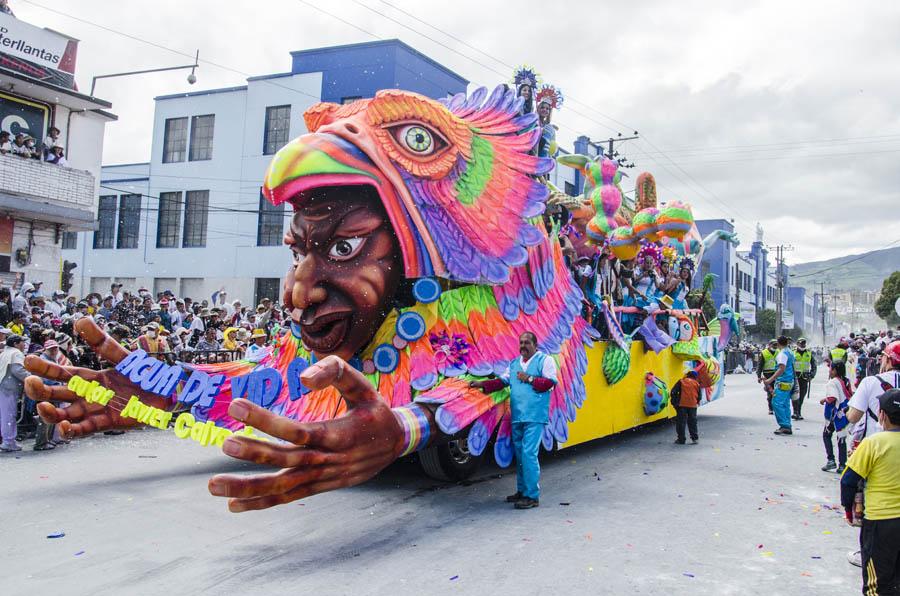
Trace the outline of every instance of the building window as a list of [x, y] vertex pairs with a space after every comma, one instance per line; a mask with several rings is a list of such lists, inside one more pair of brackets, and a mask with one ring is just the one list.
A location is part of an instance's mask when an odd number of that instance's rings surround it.
[[180, 231], [181, 216], [182, 192], [165, 192], [160, 194], [159, 199], [157, 242], [157, 248], [177, 248]]
[[99, 196], [98, 215], [98, 229], [94, 232], [93, 249], [109, 249], [113, 248], [115, 235], [116, 217], [116, 204], [117, 198], [115, 195]]
[[118, 234], [116, 247], [120, 249], [130, 249], [138, 247], [138, 240], [140, 224], [141, 195], [133, 194], [120, 196], [120, 201], [118, 219]]
[[195, 161], [208, 160], [212, 159], [213, 147], [213, 140], [215, 115], [203, 115], [201, 116], [192, 116], [191, 123], [189, 161]]
[[574, 184], [568, 181], [564, 181], [564, 192], [569, 195], [571, 196], [575, 196], [576, 194], [576, 189]]
[[283, 239], [284, 205], [283, 203], [277, 206], [273, 205], [260, 194], [258, 226], [257, 243], [258, 246], [278, 246], [282, 244]]
[[187, 135], [188, 120], [186, 117], [178, 118], [166, 119], [165, 123], [164, 140], [164, 149], [162, 161], [164, 163], [184, 162], [186, 157]]
[[255, 283], [255, 293], [254, 304], [259, 304], [263, 298], [268, 298], [276, 303], [280, 302], [281, 280], [278, 278], [256, 278]]
[[274, 154], [286, 144], [289, 139], [290, 127], [290, 119], [291, 105], [266, 107], [265, 120], [264, 140], [263, 155], [269, 155]]
[[77, 232], [71, 232], [67, 231], [63, 233], [62, 242], [62, 250], [72, 250], [77, 248]]
[[205, 190], [201, 191], [187, 191], [185, 201], [185, 218], [183, 240], [182, 247], [203, 247], [206, 245], [208, 213], [209, 191]]

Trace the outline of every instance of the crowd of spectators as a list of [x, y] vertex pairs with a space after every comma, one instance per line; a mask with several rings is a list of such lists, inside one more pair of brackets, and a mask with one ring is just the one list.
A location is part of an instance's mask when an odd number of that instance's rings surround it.
[[[218, 291], [209, 299], [180, 298], [168, 289], [154, 295], [143, 287], [134, 292], [123, 289], [121, 283], [112, 283], [108, 294], [90, 293], [82, 298], [59, 291], [44, 296], [40, 282], [22, 284], [18, 291], [0, 287], [0, 345], [13, 347], [24, 355], [34, 354], [60, 364], [99, 369], [108, 365], [74, 332], [75, 321], [90, 316], [100, 328], [129, 350], [140, 349], [170, 362], [213, 363], [242, 359], [257, 360], [266, 353], [265, 347], [290, 328], [282, 325], [287, 313], [276, 303], [266, 297], [255, 307], [244, 306], [240, 300], [228, 301], [226, 291]], [[41, 436], [41, 426], [36, 415], [36, 404], [23, 395], [22, 386], [11, 378], [18, 368], [14, 365], [5, 370], [10, 381], [7, 393], [15, 393], [19, 437]], [[46, 437], [35, 444], [36, 449], [53, 448], [52, 438]]]
[[19, 132], [14, 135], [6, 131], [0, 131], [0, 155], [11, 156], [27, 159], [32, 159], [67, 167], [67, 162], [62, 141], [59, 137], [60, 132], [58, 128], [51, 127], [47, 136], [39, 146], [33, 137], [23, 132]]

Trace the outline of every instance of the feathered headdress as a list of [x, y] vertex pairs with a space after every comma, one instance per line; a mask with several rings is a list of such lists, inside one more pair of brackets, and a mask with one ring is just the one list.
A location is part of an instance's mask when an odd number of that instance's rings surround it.
[[662, 248], [662, 260], [668, 262], [669, 264], [674, 266], [678, 261], [678, 254], [676, 248], [668, 245]]
[[536, 89], [541, 82], [541, 78], [534, 68], [526, 65], [521, 65], [514, 73], [513, 82], [517, 90], [521, 85], [525, 84], [529, 85], [532, 89]]
[[557, 109], [562, 106], [564, 99], [561, 90], [550, 84], [543, 84], [540, 88], [536, 95], [536, 100], [538, 105], [542, 103], [548, 103], [552, 109]]
[[692, 275], [695, 268], [695, 264], [693, 260], [689, 257], [681, 257], [678, 261], [678, 266], [679, 270], [684, 269], [688, 269]]
[[644, 243], [639, 252], [637, 257], [639, 262], [642, 262], [648, 256], [653, 259], [657, 266], [659, 265], [662, 255], [660, 247], [652, 243]]

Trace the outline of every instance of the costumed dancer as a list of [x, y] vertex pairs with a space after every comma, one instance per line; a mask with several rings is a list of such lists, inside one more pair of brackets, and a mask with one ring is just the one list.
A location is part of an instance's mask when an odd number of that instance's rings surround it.
[[535, 110], [535, 93], [541, 81], [540, 75], [531, 67], [524, 65], [516, 70], [513, 77], [517, 97], [521, 97], [525, 100], [522, 106], [517, 115], [532, 114]]
[[678, 279], [677, 283], [674, 288], [668, 295], [672, 298], [673, 303], [672, 308], [678, 310], [685, 310], [689, 309], [686, 299], [689, 292], [694, 270], [694, 261], [688, 257], [684, 257], [679, 260]]
[[558, 153], [558, 149], [556, 141], [556, 132], [557, 128], [551, 121], [553, 110], [561, 107], [564, 99], [561, 91], [552, 85], [544, 84], [537, 93], [536, 98], [538, 106], [537, 108], [541, 130], [541, 135], [538, 146], [538, 157], [554, 157]]
[[635, 306], [645, 309], [652, 303], [656, 302], [657, 292], [661, 282], [657, 269], [661, 258], [661, 251], [655, 244], [647, 243], [642, 246], [637, 259], [639, 264], [634, 270], [632, 284], [635, 290]]

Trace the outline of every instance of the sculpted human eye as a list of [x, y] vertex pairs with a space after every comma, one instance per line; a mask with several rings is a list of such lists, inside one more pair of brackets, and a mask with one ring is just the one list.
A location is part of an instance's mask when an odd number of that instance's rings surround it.
[[356, 256], [359, 252], [364, 242], [365, 238], [341, 238], [333, 242], [329, 249], [328, 256], [332, 259], [338, 261], [346, 261]]

